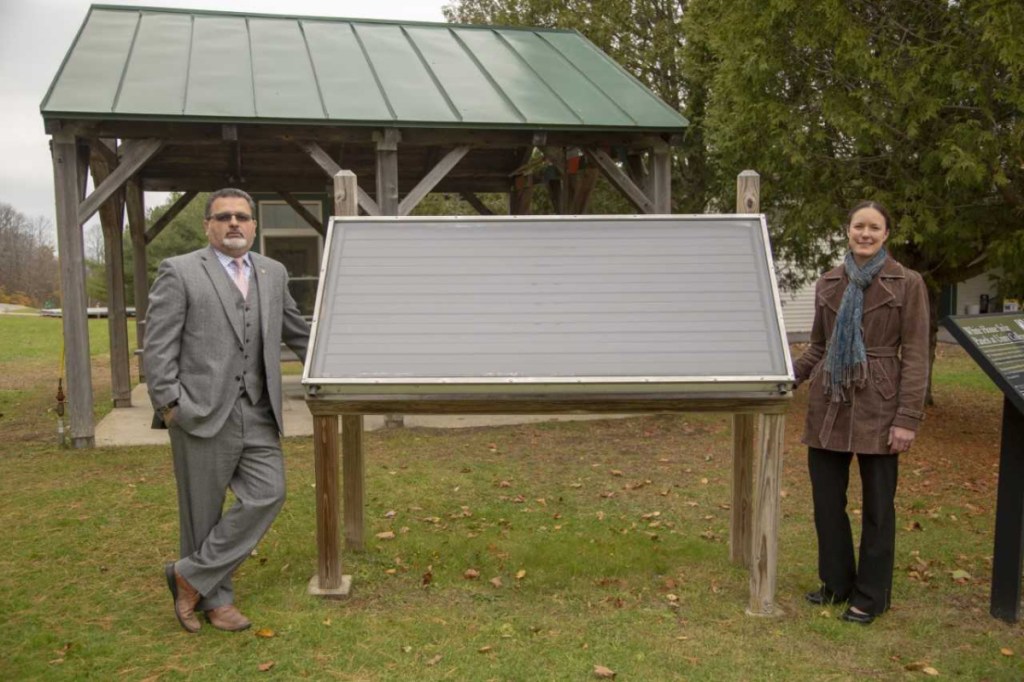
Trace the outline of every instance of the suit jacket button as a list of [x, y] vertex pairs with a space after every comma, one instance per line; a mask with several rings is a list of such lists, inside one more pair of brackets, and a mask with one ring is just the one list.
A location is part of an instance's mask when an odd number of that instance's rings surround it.
[[240, 375], [236, 375], [235, 379], [238, 381], [241, 381], [242, 377]]

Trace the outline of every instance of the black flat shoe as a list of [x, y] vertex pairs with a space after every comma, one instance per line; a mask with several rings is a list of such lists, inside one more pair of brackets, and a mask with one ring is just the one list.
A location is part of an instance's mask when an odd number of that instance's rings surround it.
[[868, 613], [859, 613], [852, 610], [852, 608], [847, 608], [840, 617], [843, 621], [855, 623], [863, 625], [869, 625], [875, 620], [876, 616]]
[[819, 606], [830, 605], [845, 602], [848, 598], [841, 597], [830, 590], [827, 587], [823, 586], [817, 590], [806, 594], [805, 598], [807, 602]]

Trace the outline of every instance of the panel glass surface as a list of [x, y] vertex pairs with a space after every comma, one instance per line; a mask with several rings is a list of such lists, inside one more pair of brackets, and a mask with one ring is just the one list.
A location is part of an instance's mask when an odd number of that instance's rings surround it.
[[567, 219], [548, 217], [523, 218], [333, 219], [324, 259], [314, 331], [304, 382], [314, 384], [506, 384], [554, 383], [657, 384], [761, 383], [776, 387], [791, 375], [763, 223], [758, 216], [614, 216]]

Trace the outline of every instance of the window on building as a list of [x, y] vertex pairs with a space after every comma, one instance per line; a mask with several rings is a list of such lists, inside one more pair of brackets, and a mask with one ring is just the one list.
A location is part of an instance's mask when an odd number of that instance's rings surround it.
[[[322, 238], [291, 206], [282, 201], [259, 201], [259, 221], [261, 240], [261, 250], [263, 254], [280, 262], [285, 266], [289, 276], [289, 289], [301, 312], [307, 316], [313, 314], [322, 250]], [[320, 201], [309, 200], [300, 202], [308, 211], [322, 220], [322, 205]]]

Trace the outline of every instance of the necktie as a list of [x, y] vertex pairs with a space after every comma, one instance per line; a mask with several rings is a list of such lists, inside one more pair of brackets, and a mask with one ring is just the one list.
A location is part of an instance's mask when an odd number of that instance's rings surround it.
[[232, 261], [234, 266], [234, 280], [244, 299], [247, 298], [249, 283], [245, 271], [243, 258], [237, 258]]

